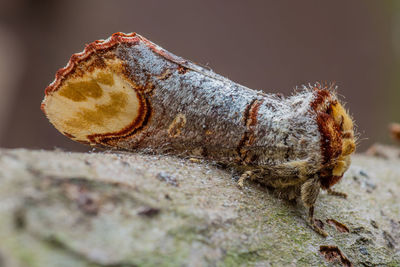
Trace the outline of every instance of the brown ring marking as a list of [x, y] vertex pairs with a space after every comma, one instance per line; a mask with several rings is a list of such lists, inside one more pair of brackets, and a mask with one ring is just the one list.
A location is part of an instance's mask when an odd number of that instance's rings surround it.
[[62, 133], [69, 138], [73, 139], [74, 137], [75, 139], [75, 136], [69, 133], [65, 132]]
[[[319, 131], [321, 135], [321, 150], [323, 158], [323, 167], [319, 174], [321, 186], [323, 189], [327, 189], [337, 183], [343, 176], [332, 176], [333, 167], [331, 166], [332, 162], [340, 156], [342, 152], [342, 130], [339, 125], [336, 124], [329, 112], [331, 105], [338, 102], [335, 100], [331, 100], [331, 93], [326, 89], [315, 89], [315, 99], [310, 105], [313, 111], [317, 114], [317, 118], [316, 118]], [[326, 101], [329, 103], [329, 107], [323, 112]]]
[[[244, 111], [243, 116], [244, 126], [246, 126], [246, 130], [243, 135], [236, 149], [239, 156], [238, 162], [245, 162], [248, 157], [247, 152], [249, 151], [244, 150], [244, 147], [247, 146], [251, 145], [255, 140], [254, 132], [254, 128], [253, 127], [257, 125], [257, 118], [260, 105], [263, 103], [263, 100], [253, 99], [246, 107]], [[252, 157], [250, 157], [248, 161], [252, 162]]]
[[[332, 117], [326, 113], [320, 112], [317, 116], [317, 121], [319, 129], [321, 136], [321, 148], [324, 160], [322, 164], [327, 164], [331, 163], [332, 159], [335, 159], [341, 155], [342, 149], [342, 142], [341, 131], [339, 127], [335, 123]], [[334, 126], [335, 132], [333, 133], [329, 129]], [[337, 135], [333, 134], [337, 133]]]
[[146, 82], [144, 86], [139, 86], [136, 82], [129, 78], [129, 73], [127, 70], [127, 66], [128, 65], [124, 64], [121, 74], [125, 77], [126, 81], [130, 84], [135, 92], [137, 97], [139, 101], [139, 107], [138, 116], [127, 126], [121, 130], [117, 132], [98, 134], [90, 135], [86, 137], [93, 143], [100, 144], [106, 146], [110, 146], [109, 141], [113, 141], [131, 136], [135, 134], [140, 130], [147, 124], [151, 114], [152, 113], [150, 101], [147, 99], [146, 95], [150, 95], [155, 88], [155, 86], [149, 81], [151, 76], [147, 76]]
[[328, 90], [320, 89], [314, 89], [315, 91], [315, 97], [313, 101], [311, 103], [311, 107], [314, 111], [318, 111], [322, 108], [323, 108], [325, 101], [331, 97], [330, 93]]
[[254, 131], [251, 127], [252, 126], [256, 126], [257, 124], [257, 119], [258, 113], [260, 106], [263, 102], [263, 100], [256, 100], [254, 104], [251, 107], [249, 113], [249, 120], [246, 124], [248, 127], [248, 129]]
[[123, 130], [117, 133], [118, 135], [112, 133], [103, 135], [96, 135], [97, 141], [98, 142], [95, 142], [106, 146], [110, 146], [109, 141], [113, 141], [122, 139], [127, 138], [136, 134], [142, 131], [148, 124], [151, 118], [152, 113], [151, 104], [149, 100], [145, 97], [143, 97], [144, 101], [144, 105], [139, 106], [141, 109], [139, 114], [142, 114], [143, 120], [141, 120], [138, 124], [136, 119], [131, 125], [128, 126]]
[[107, 138], [107, 140], [111, 139], [120, 138], [128, 134], [141, 126], [146, 116], [147, 111], [148, 111], [146, 98], [141, 94], [137, 91], [135, 91], [138, 99], [139, 101], [139, 109], [137, 117], [132, 121], [132, 123], [125, 127], [121, 130], [117, 132], [106, 133], [102, 134], [95, 134], [87, 136], [88, 139], [92, 142], [101, 144], [103, 139]]

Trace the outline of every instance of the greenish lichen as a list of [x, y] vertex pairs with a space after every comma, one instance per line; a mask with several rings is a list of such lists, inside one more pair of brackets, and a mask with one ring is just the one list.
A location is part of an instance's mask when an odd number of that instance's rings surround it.
[[[194, 163], [173, 157], [132, 154], [95, 153], [89, 154], [22, 150], [0, 150], [0, 247], [0, 251], [6, 266], [126, 266], [189, 266], [195, 264], [206, 266], [246, 266], [262, 265], [331, 266], [319, 251], [321, 245], [335, 245], [355, 264], [395, 266], [400, 265], [400, 228], [399, 215], [400, 169], [399, 160], [386, 160], [362, 156], [356, 156], [350, 169], [336, 190], [348, 191], [349, 199], [339, 199], [322, 193], [317, 202], [316, 217], [321, 219], [330, 235], [327, 239], [322, 238], [309, 227], [306, 221], [307, 213], [301, 203], [297, 204], [278, 199], [273, 193], [254, 182], [249, 182], [242, 190], [238, 188], [230, 172], [204, 163]], [[341, 233], [325, 222], [329, 217], [347, 225], [350, 233]], [[158, 173], [167, 173], [176, 183], [172, 184], [158, 178]]]

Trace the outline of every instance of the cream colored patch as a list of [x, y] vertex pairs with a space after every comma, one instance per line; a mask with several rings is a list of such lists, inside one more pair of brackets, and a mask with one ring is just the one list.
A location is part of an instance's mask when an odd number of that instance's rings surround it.
[[331, 114], [337, 125], [340, 125], [342, 132], [343, 137], [342, 142], [342, 152], [337, 161], [332, 172], [333, 176], [342, 176], [349, 167], [351, 162], [350, 156], [355, 150], [356, 146], [354, 136], [354, 126], [352, 118], [350, 117], [348, 113], [341, 104], [338, 102], [331, 106]]
[[182, 127], [183, 129], [186, 124], [186, 118], [184, 114], [180, 113], [174, 118], [174, 119], [171, 124], [170, 124], [168, 129], [168, 133], [170, 137], [174, 138], [178, 137], [181, 133]]
[[105, 63], [110, 67], [106, 68], [95, 69], [91, 72], [85, 72], [82, 77], [72, 77], [63, 83], [59, 90], [58, 90], [45, 97], [45, 111], [49, 119], [60, 132], [65, 132], [73, 136], [73, 140], [86, 141], [90, 142], [88, 136], [98, 134], [116, 133], [122, 130], [131, 124], [139, 115], [140, 102], [137, 94], [132, 85], [117, 71], [120, 69], [120, 62], [114, 60]]
[[333, 170], [332, 173], [333, 176], [341, 176], [343, 175], [346, 170], [347, 172], [347, 170], [350, 165], [351, 161], [350, 156], [346, 156], [344, 157], [340, 157], [338, 161], [337, 161]]

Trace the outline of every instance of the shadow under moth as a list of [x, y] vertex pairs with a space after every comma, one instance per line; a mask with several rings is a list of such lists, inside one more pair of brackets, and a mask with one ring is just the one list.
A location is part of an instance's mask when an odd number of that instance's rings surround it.
[[207, 69], [172, 54], [137, 34], [116, 33], [106, 40], [99, 40], [87, 45], [82, 53], [73, 54], [67, 66], [57, 71], [55, 80], [46, 88], [41, 108], [53, 125], [62, 133], [73, 140], [94, 146], [133, 151], [147, 151], [155, 153], [165, 153], [188, 157], [198, 157], [232, 166], [242, 174], [238, 183], [241, 187], [245, 179], [250, 178], [275, 189], [281, 197], [291, 200], [300, 197], [309, 211], [309, 222], [313, 229], [323, 236], [328, 236], [313, 217], [315, 203], [321, 188], [335, 195], [345, 195], [330, 188], [341, 179], [350, 164], [350, 155], [356, 149], [352, 119], [338, 99], [334, 86], [317, 83], [297, 90], [293, 95], [285, 98], [279, 95], [267, 94], [237, 84]]

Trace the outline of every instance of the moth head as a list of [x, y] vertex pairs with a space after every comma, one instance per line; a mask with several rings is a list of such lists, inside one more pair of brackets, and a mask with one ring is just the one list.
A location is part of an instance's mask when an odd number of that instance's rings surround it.
[[352, 119], [348, 112], [340, 102], [333, 90], [325, 88], [319, 88], [315, 90], [316, 96], [312, 106], [316, 113], [318, 126], [321, 136], [321, 151], [323, 155], [323, 167], [320, 174], [321, 178], [321, 186], [326, 189], [332, 186], [340, 180], [349, 167], [351, 162], [350, 155], [356, 150], [356, 141], [354, 135], [354, 124]]

